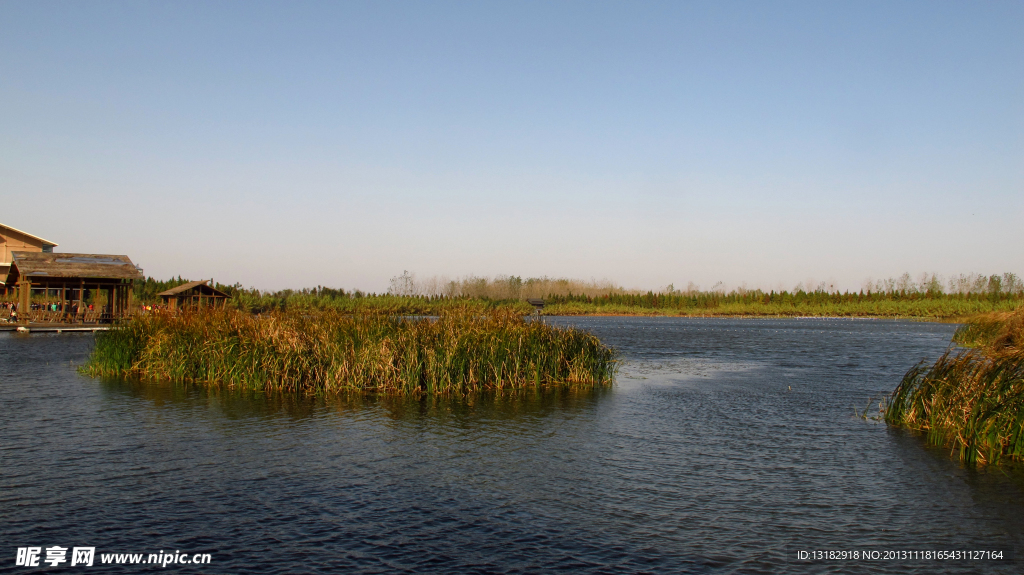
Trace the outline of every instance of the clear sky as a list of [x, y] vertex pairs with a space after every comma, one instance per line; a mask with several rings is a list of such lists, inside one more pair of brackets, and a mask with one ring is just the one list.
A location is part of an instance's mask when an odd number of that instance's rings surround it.
[[1024, 273], [1024, 1], [1011, 2], [386, 2], [29, 2], [0, 0], [0, 221], [59, 243], [58, 251], [127, 254], [151, 276], [204, 277], [266, 289], [322, 285], [380, 291], [404, 269], [422, 276], [510, 275], [611, 279], [627, 287], [656, 289], [670, 283], [778, 288], [814, 280], [858, 290], [864, 280], [910, 273]]

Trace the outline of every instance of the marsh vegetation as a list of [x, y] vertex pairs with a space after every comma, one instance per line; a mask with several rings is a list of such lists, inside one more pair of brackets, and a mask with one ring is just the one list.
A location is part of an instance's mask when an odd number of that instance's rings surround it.
[[958, 329], [953, 340], [967, 349], [950, 350], [931, 366], [920, 364], [909, 370], [885, 405], [884, 418], [890, 424], [925, 433], [930, 443], [950, 447], [965, 463], [984, 464], [997, 462], [1004, 458], [1015, 460], [1024, 460], [1024, 306], [1013, 312], [987, 314], [974, 319]]
[[[546, 315], [657, 315], [661, 316], [888, 317], [892, 318], [959, 319], [990, 312], [1009, 311], [1024, 303], [1024, 282], [1014, 274], [989, 275], [962, 275], [945, 280], [933, 274], [913, 279], [908, 273], [898, 278], [866, 282], [860, 291], [840, 291], [827, 284], [799, 284], [790, 290], [733, 289], [726, 292], [719, 284], [705, 291], [692, 284], [681, 290], [671, 285], [657, 291], [628, 290], [610, 281], [585, 281], [560, 278], [522, 278], [517, 276], [473, 277], [451, 280], [436, 277], [421, 281], [407, 272], [392, 279], [388, 293], [375, 294], [322, 287], [271, 292], [220, 284], [215, 287], [232, 295], [233, 305], [238, 309], [259, 313], [271, 311], [319, 311], [332, 310], [344, 313], [375, 312], [402, 315], [437, 315], [451, 310], [472, 309], [483, 314], [500, 308], [527, 315], [533, 308], [524, 301], [528, 298], [544, 298]], [[155, 294], [188, 280], [157, 281], [150, 278], [136, 285], [137, 301], [157, 303]]]
[[142, 314], [104, 334], [99, 335], [94, 352], [83, 370], [90, 375], [128, 377], [150, 380], [197, 383], [243, 389], [296, 391], [316, 394], [355, 391], [408, 394], [459, 394], [476, 391], [550, 387], [589, 388], [611, 384], [615, 368], [614, 352], [589, 333], [577, 329], [553, 327], [506, 310], [450, 310], [435, 318], [404, 317], [381, 313], [346, 314], [333, 310], [304, 313], [298, 311], [255, 314], [232, 310]]

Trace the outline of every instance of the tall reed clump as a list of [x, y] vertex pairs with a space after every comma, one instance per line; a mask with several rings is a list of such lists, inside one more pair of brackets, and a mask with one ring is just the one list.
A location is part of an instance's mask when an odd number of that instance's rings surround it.
[[1016, 460], [1024, 460], [1024, 306], [1014, 312], [991, 314], [974, 319], [957, 330], [953, 341], [971, 348], [957, 352], [948, 351], [930, 368], [921, 363], [910, 370], [887, 401], [884, 416], [887, 423], [924, 432], [932, 444], [948, 446], [957, 451], [962, 462], [981, 464], [994, 463], [1005, 457]]
[[370, 313], [345, 315], [337, 312], [251, 314], [230, 310], [175, 314], [159, 313], [138, 316], [98, 337], [93, 355], [83, 369], [87, 374], [199, 383], [236, 388], [313, 392], [368, 391], [387, 393], [462, 393], [488, 389], [495, 390], [553, 386], [584, 388], [611, 384], [616, 365], [613, 351], [588, 332], [526, 320], [520, 315], [499, 309], [485, 314], [455, 310], [436, 318], [412, 318]]

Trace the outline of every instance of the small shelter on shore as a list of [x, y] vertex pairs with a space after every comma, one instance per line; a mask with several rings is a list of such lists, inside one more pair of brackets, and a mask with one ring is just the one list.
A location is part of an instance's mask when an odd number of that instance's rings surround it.
[[193, 281], [186, 283], [157, 294], [161, 297], [165, 306], [172, 310], [188, 307], [201, 307], [205, 306], [217, 308], [224, 308], [230, 296], [226, 293], [212, 287], [213, 279]]
[[[107, 322], [126, 316], [131, 305], [133, 281], [143, 279], [142, 271], [125, 255], [90, 254], [14, 251], [6, 279], [6, 285], [16, 285], [18, 290], [18, 323]], [[32, 292], [45, 298], [47, 306], [32, 310]], [[95, 306], [96, 298], [105, 292], [106, 304]], [[92, 300], [94, 309], [88, 310], [87, 297]]]

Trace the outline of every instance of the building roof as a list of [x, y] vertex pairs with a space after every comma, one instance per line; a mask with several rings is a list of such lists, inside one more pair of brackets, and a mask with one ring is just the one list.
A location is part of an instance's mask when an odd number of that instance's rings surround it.
[[12, 268], [16, 268], [20, 275], [36, 277], [124, 279], [143, 279], [143, 275], [126, 255], [83, 254], [69, 253], [56, 253], [12, 251]]
[[203, 294], [212, 296], [229, 297], [227, 293], [218, 290], [208, 285], [209, 280], [197, 280], [180, 285], [160, 293], [156, 295], [162, 297], [167, 296], [169, 297], [181, 294], [191, 289], [199, 287]]
[[0, 228], [8, 229], [17, 233], [39, 241], [47, 245], [53, 246], [57, 246], [58, 244], [54, 242], [50, 241], [23, 231], [4, 224], [0, 223]]

